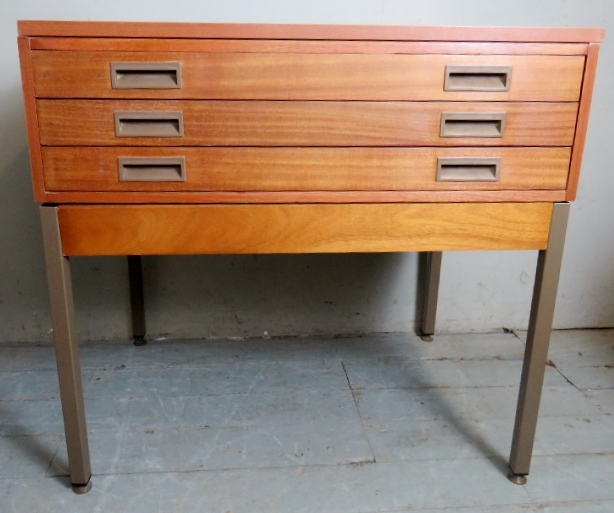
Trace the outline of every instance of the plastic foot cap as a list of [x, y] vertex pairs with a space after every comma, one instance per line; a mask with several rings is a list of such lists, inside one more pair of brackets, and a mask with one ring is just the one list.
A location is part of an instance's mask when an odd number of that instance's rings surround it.
[[434, 336], [425, 334], [420, 336], [421, 340], [425, 342], [431, 342], [433, 341], [433, 337]]
[[526, 475], [515, 474], [511, 471], [508, 475], [508, 479], [513, 483], [517, 485], [525, 485], [527, 481], [527, 479]]
[[135, 335], [134, 340], [134, 345], [137, 346], [143, 346], [147, 343], [144, 337], [136, 337]]
[[91, 490], [92, 486], [91, 479], [87, 484], [83, 485], [77, 485], [73, 484], [72, 486], [72, 490], [75, 494], [82, 495], [87, 493]]

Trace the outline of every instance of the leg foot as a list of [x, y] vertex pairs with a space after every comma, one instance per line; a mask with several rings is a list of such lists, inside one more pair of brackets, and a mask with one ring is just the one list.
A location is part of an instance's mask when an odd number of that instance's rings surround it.
[[143, 346], [147, 344], [147, 342], [144, 337], [134, 336], [134, 345], [137, 346]]
[[72, 490], [75, 494], [82, 495], [87, 493], [91, 490], [92, 486], [91, 479], [87, 484], [83, 485], [78, 485], [72, 484]]
[[421, 340], [425, 342], [432, 342], [433, 340], [433, 336], [431, 335], [424, 334], [420, 336]]
[[513, 484], [520, 485], [525, 485], [527, 481], [527, 479], [526, 475], [523, 475], [515, 474], [512, 472], [510, 472], [507, 477]]

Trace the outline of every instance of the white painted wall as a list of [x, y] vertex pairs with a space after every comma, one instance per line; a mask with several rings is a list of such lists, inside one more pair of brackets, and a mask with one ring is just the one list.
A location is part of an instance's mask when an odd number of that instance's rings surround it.
[[[518, 0], [514, 2], [489, 0], [278, 0], [244, 1], [234, 0], [108, 0], [18, 1], [1, 0], [0, 35], [0, 177], [0, 341], [45, 341], [51, 339], [37, 211], [31, 192], [16, 43], [16, 19], [30, 19], [390, 24], [536, 26], [601, 26], [614, 33], [614, 3], [610, 0]], [[415, 317], [416, 254], [381, 255], [247, 256], [219, 257], [154, 257], [145, 259], [146, 296], [149, 332], [152, 336], [193, 337], [260, 335], [265, 329], [271, 334], [342, 333], [412, 331]], [[614, 142], [611, 128], [614, 117], [614, 54], [610, 36], [603, 45], [578, 200], [573, 205], [555, 323], [558, 328], [614, 326], [614, 200]], [[505, 327], [526, 327], [536, 254], [529, 252], [445, 254], [438, 327], [443, 330], [487, 330]], [[125, 259], [116, 258], [74, 259], [73, 274], [79, 334], [84, 339], [124, 338], [130, 334]]]

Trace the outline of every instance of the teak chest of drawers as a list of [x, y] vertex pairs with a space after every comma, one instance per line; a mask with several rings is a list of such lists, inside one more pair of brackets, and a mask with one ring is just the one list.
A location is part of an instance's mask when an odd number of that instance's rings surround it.
[[71, 290], [69, 257], [80, 255], [128, 255], [135, 341], [145, 336], [139, 255], [423, 251], [428, 256], [422, 337], [433, 335], [441, 254], [445, 250], [539, 249], [537, 274], [510, 461], [511, 481], [523, 484], [529, 469], [570, 201], [576, 194], [602, 29], [553, 29], [254, 25], [19, 21], [19, 44], [35, 200], [40, 203], [60, 385], [73, 490], [82, 493], [89, 489], [91, 476]]

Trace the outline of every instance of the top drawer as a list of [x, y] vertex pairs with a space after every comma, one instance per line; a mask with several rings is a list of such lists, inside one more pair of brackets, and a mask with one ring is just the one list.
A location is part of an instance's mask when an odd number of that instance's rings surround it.
[[307, 54], [136, 52], [83, 51], [78, 52], [38, 50], [32, 52], [35, 93], [38, 98], [154, 98], [250, 100], [413, 100], [468, 101], [481, 100], [504, 101], [579, 101], [585, 56], [499, 55], [415, 55], [393, 54]]

